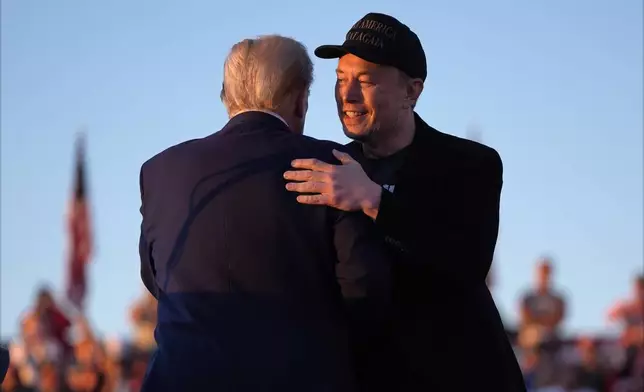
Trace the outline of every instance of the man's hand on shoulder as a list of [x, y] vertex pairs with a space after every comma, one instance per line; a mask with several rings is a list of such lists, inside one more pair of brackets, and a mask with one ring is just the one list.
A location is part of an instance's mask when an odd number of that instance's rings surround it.
[[377, 216], [382, 188], [369, 178], [359, 163], [352, 158], [349, 154], [335, 150], [332, 151], [334, 155], [343, 165], [334, 165], [315, 159], [297, 159], [292, 162], [292, 167], [300, 170], [288, 171], [284, 173], [284, 179], [298, 182], [289, 182], [285, 185], [287, 190], [305, 194], [297, 196], [297, 201], [303, 204], [325, 205], [346, 211], [362, 211], [373, 219]]

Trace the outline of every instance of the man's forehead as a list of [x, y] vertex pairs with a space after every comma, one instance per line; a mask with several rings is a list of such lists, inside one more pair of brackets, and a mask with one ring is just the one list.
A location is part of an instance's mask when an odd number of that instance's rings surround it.
[[338, 73], [383, 73], [390, 72], [395, 69], [391, 67], [377, 64], [364, 60], [352, 54], [348, 54], [343, 56], [339, 59], [338, 64], [336, 71]]

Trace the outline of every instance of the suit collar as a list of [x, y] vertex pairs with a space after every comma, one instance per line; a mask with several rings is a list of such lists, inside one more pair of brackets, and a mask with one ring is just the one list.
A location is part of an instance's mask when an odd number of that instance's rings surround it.
[[429, 142], [437, 136], [438, 132], [437, 130], [430, 126], [414, 111], [415, 127], [415, 132], [414, 137], [412, 145], [426, 144], [424, 143]]
[[[434, 166], [439, 155], [441, 155], [441, 144], [440, 132], [429, 125], [415, 112], [414, 113], [416, 127], [413, 141], [409, 148], [408, 158], [404, 166], [411, 167], [421, 167]], [[432, 172], [437, 167], [433, 167]]]
[[249, 129], [249, 125], [256, 129], [261, 128], [268, 128], [290, 132], [291, 130], [283, 119], [274, 113], [259, 111], [244, 111], [233, 116], [222, 130], [223, 131], [227, 131], [237, 128], [242, 125], [244, 129]]
[[288, 125], [284, 118], [282, 117], [278, 114], [274, 112], [266, 110], [244, 110], [237, 113], [233, 117], [233, 118], [244, 113], [257, 112], [265, 113], [275, 117], [279, 119], [281, 121], [288, 127]]

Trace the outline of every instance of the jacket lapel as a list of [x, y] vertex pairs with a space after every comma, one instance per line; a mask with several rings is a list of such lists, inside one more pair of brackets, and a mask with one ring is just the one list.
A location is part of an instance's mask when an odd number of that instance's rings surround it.
[[416, 131], [406, 160], [401, 169], [396, 190], [403, 189], [407, 190], [420, 191], [427, 188], [432, 189], [432, 184], [438, 180], [440, 176], [444, 171], [440, 166], [441, 162], [440, 157], [441, 152], [438, 144], [440, 143], [439, 132], [424, 122], [418, 114], [414, 113], [416, 122]]

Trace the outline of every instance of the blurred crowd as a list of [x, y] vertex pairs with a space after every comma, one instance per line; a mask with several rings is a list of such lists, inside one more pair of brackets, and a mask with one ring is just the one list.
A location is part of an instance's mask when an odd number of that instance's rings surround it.
[[536, 264], [534, 285], [523, 293], [519, 306], [519, 322], [516, 330], [509, 332], [529, 390], [534, 391], [619, 392], [644, 392], [644, 275], [638, 275], [633, 280], [632, 293], [629, 298], [617, 299], [613, 307], [608, 310], [606, 317], [608, 322], [619, 325], [621, 329], [620, 336], [568, 336], [563, 333], [562, 326], [566, 318], [567, 300], [563, 293], [557, 289], [554, 280], [554, 265], [549, 259], [541, 259]]
[[[551, 260], [541, 258], [535, 266], [535, 283], [523, 293], [519, 306], [519, 322], [516, 328], [507, 330], [512, 341], [528, 387], [529, 391], [644, 392], [644, 275], [634, 278], [631, 298], [617, 299], [615, 304], [607, 313], [608, 321], [621, 325], [621, 336], [568, 336], [563, 333], [562, 326], [566, 318], [567, 300], [554, 282], [554, 266]], [[154, 330], [156, 323], [156, 300], [146, 292], [131, 308], [130, 315], [133, 333], [129, 341], [100, 339], [84, 316], [56, 302], [50, 290], [41, 287], [38, 292], [33, 305], [20, 320], [20, 335], [8, 343], [11, 355], [11, 363], [1, 391], [42, 392], [64, 391], [85, 392], [133, 392], [139, 390], [148, 362], [155, 347]], [[488, 283], [493, 291], [494, 282], [489, 279]]]
[[20, 335], [8, 343], [11, 362], [1, 391], [31, 392], [53, 392], [57, 391], [92, 392], [138, 392], [146, 370], [147, 364], [155, 347], [154, 332], [157, 315], [156, 299], [147, 293], [131, 307], [130, 314], [134, 334], [128, 342], [118, 339], [100, 339], [92, 328], [90, 321], [80, 314], [76, 314], [72, 309], [65, 309], [64, 304], [56, 303], [51, 291], [41, 287], [36, 296], [35, 302], [20, 321]]

